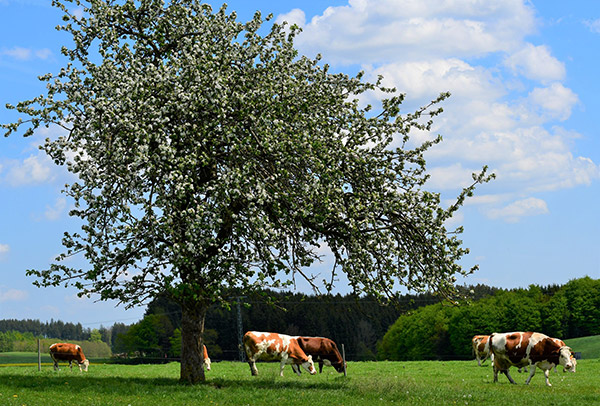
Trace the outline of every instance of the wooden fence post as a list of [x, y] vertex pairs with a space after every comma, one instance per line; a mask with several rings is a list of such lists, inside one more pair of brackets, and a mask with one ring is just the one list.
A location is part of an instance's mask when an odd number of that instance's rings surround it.
[[345, 347], [343, 343], [342, 345], [342, 351], [343, 363], [344, 375], [346, 378], [347, 374], [346, 366], [345, 351]]
[[38, 371], [41, 371], [41, 342], [39, 338], [37, 339], [38, 349]]

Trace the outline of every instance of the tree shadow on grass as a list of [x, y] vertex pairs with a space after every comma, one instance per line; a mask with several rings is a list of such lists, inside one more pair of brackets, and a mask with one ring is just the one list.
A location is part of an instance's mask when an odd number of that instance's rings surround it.
[[346, 387], [344, 379], [336, 378], [332, 381], [287, 380], [277, 377], [269, 377], [245, 379], [210, 378], [206, 381], [197, 385], [190, 385], [182, 382], [175, 378], [159, 377], [100, 377], [87, 374], [59, 375], [30, 375], [26, 376], [19, 374], [1, 374], [0, 379], [0, 386], [4, 386], [32, 391], [47, 392], [67, 390], [72, 393], [80, 393], [101, 395], [106, 393], [115, 394], [129, 394], [137, 390], [174, 391], [184, 391], [192, 387], [212, 389], [242, 389], [246, 388], [256, 390], [321, 390], [326, 391]]

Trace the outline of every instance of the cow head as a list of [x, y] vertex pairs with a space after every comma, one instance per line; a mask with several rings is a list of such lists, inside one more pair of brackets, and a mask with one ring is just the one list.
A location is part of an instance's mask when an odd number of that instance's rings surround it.
[[83, 367], [83, 371], [88, 371], [89, 364], [89, 360], [87, 358], [80, 363], [80, 368]]
[[204, 358], [203, 363], [203, 364], [207, 371], [210, 371], [211, 369], [211, 362], [210, 358]]
[[563, 371], [570, 371], [575, 372], [576, 362], [573, 362], [574, 358], [573, 356], [572, 358], [572, 352], [570, 348], [566, 346], [564, 346], [560, 348], [559, 353], [559, 364], [563, 366]]
[[345, 366], [343, 362], [339, 362], [335, 363], [331, 363], [331, 364], [335, 369], [336, 371], [340, 373], [344, 372], [344, 366]]
[[314, 367], [314, 363], [311, 355], [308, 356], [308, 361], [304, 362], [301, 364], [303, 368], [307, 370], [311, 375], [315, 375], [317, 372], [315, 368]]
[[570, 359], [572, 364], [572, 368], [571, 369], [563, 368], [563, 372], [568, 372], [566, 371], [572, 372], [576, 372], [576, 369], [577, 361], [575, 357], [573, 352], [571, 351]]

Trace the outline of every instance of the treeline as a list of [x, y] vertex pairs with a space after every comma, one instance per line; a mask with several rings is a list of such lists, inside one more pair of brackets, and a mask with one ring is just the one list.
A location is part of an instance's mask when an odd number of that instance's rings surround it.
[[[375, 360], [377, 344], [390, 325], [402, 314], [428, 304], [436, 303], [440, 300], [431, 294], [408, 295], [402, 296], [395, 305], [381, 306], [374, 298], [351, 295], [319, 296], [272, 292], [263, 292], [263, 294], [250, 297], [241, 296], [240, 314], [242, 323], [241, 331], [254, 330], [272, 331], [294, 335], [326, 336], [345, 346], [349, 360]], [[83, 329], [81, 324], [65, 323], [53, 320], [45, 323], [35, 320], [0, 320], [0, 332], [7, 332], [7, 339], [0, 342], [0, 351], [18, 351], [34, 342], [33, 338], [52, 338], [67, 341], [95, 342], [102, 341], [110, 347], [113, 356], [125, 358], [176, 359], [181, 355], [181, 309], [177, 304], [160, 295], [148, 305], [142, 320], [131, 325], [116, 323], [112, 326], [95, 329]], [[212, 360], [236, 360], [240, 357], [238, 345], [238, 306], [227, 309], [215, 306], [207, 313], [205, 340]], [[480, 285], [473, 288], [477, 295], [486, 295], [495, 288]], [[8, 332], [28, 333], [33, 336], [26, 339], [8, 337]], [[273, 304], [267, 304], [264, 299], [266, 295], [274, 297]]]
[[[321, 336], [332, 338], [340, 346], [345, 345], [347, 360], [367, 360], [470, 359], [471, 355], [470, 338], [476, 334], [489, 334], [495, 331], [535, 330], [563, 339], [600, 334], [600, 280], [584, 278], [571, 281], [563, 286], [553, 285], [542, 287], [532, 285], [527, 289], [500, 289], [483, 285], [459, 287], [461, 294], [471, 299], [458, 307], [443, 303], [432, 294], [404, 295], [395, 305], [381, 306], [374, 298], [351, 295], [319, 296], [287, 293], [263, 292], [274, 298], [274, 304], [266, 304], [262, 296], [241, 297], [240, 314], [235, 304], [230, 308], [212, 307], [207, 314], [205, 339], [211, 358], [215, 360], [236, 360], [240, 358], [239, 333], [250, 330], [271, 331], [294, 335]], [[52, 337], [67, 341], [102, 342], [109, 346], [114, 356], [166, 360], [179, 358], [181, 351], [181, 310], [177, 304], [160, 295], [148, 304], [143, 320], [131, 325], [116, 323], [109, 328], [83, 329], [81, 325], [54, 321], [44, 323], [34, 320], [0, 320], [0, 332], [14, 331], [27, 332], [40, 337]], [[3, 340], [0, 334], [0, 351], [6, 351], [11, 341], [14, 349], [14, 340]]]
[[56, 337], [68, 340], [89, 340], [91, 333], [90, 329], [84, 329], [80, 323], [75, 324], [68, 322], [66, 323], [59, 320], [52, 320], [48, 322], [41, 322], [37, 320], [28, 319], [24, 320], [8, 319], [0, 320], [0, 332], [5, 332], [12, 331], [22, 333], [30, 333], [37, 337]]
[[490, 334], [494, 332], [523, 331], [535, 331], [544, 333], [552, 337], [566, 339], [600, 334], [600, 281], [587, 277], [571, 281], [563, 286], [550, 286], [545, 288], [533, 285], [526, 289], [499, 290], [491, 296], [474, 302], [469, 305], [455, 307], [441, 304], [429, 305], [400, 316], [385, 335], [378, 346], [377, 358], [381, 360], [426, 360], [467, 359], [472, 358], [471, 337], [477, 334]]
[[52, 320], [48, 322], [42, 322], [39, 320], [28, 319], [24, 320], [8, 319], [0, 320], [0, 352], [21, 351], [26, 351], [20, 348], [26, 347], [29, 348], [32, 342], [40, 338], [47, 338], [57, 340], [62, 340], [72, 342], [105, 342], [110, 350], [112, 343], [116, 341], [119, 335], [126, 332], [129, 327], [121, 323], [117, 323], [109, 328], [101, 326], [97, 329], [83, 328], [81, 323], [76, 323], [65, 322], [58, 320]]
[[[38, 340], [42, 352], [48, 352], [49, 346], [58, 340], [55, 338], [43, 338], [39, 335], [35, 336], [32, 332], [26, 332], [22, 333], [14, 330], [4, 332], [0, 332], [0, 352], [37, 352], [38, 348]], [[83, 341], [75, 340], [69, 340], [69, 342], [80, 345], [88, 358], [107, 358], [111, 356], [111, 350], [107, 343], [101, 341], [99, 337], [95, 337], [92, 335], [90, 340]]]
[[[211, 308], [206, 316], [205, 327], [205, 340], [211, 359], [222, 360], [236, 360], [240, 358], [239, 343], [240, 333], [248, 330], [271, 331], [292, 335], [323, 336], [331, 338], [340, 345], [344, 344], [348, 360], [375, 360], [377, 344], [390, 325], [403, 313], [428, 304], [436, 303], [440, 300], [431, 294], [411, 295], [402, 296], [395, 306], [381, 306], [373, 297], [359, 297], [354, 295], [316, 296], [289, 293], [265, 292], [274, 299], [274, 304], [267, 304], [260, 295], [249, 297], [241, 297], [239, 306], [234, 305], [229, 309], [218, 307]], [[113, 349], [115, 353], [140, 355], [158, 358], [178, 358], [181, 350], [181, 308], [175, 303], [161, 296], [149, 304], [143, 319], [130, 327], [128, 331], [117, 338]], [[241, 330], [238, 326], [238, 317], [241, 317]]]

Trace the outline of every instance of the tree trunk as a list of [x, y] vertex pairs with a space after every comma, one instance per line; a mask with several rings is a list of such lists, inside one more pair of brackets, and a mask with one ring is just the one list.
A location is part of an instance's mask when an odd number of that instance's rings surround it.
[[205, 372], [203, 366], [203, 343], [204, 325], [207, 308], [205, 304], [199, 301], [186, 300], [182, 305], [182, 327], [181, 331], [182, 341], [181, 360], [180, 381], [189, 384], [196, 384], [205, 381]]

